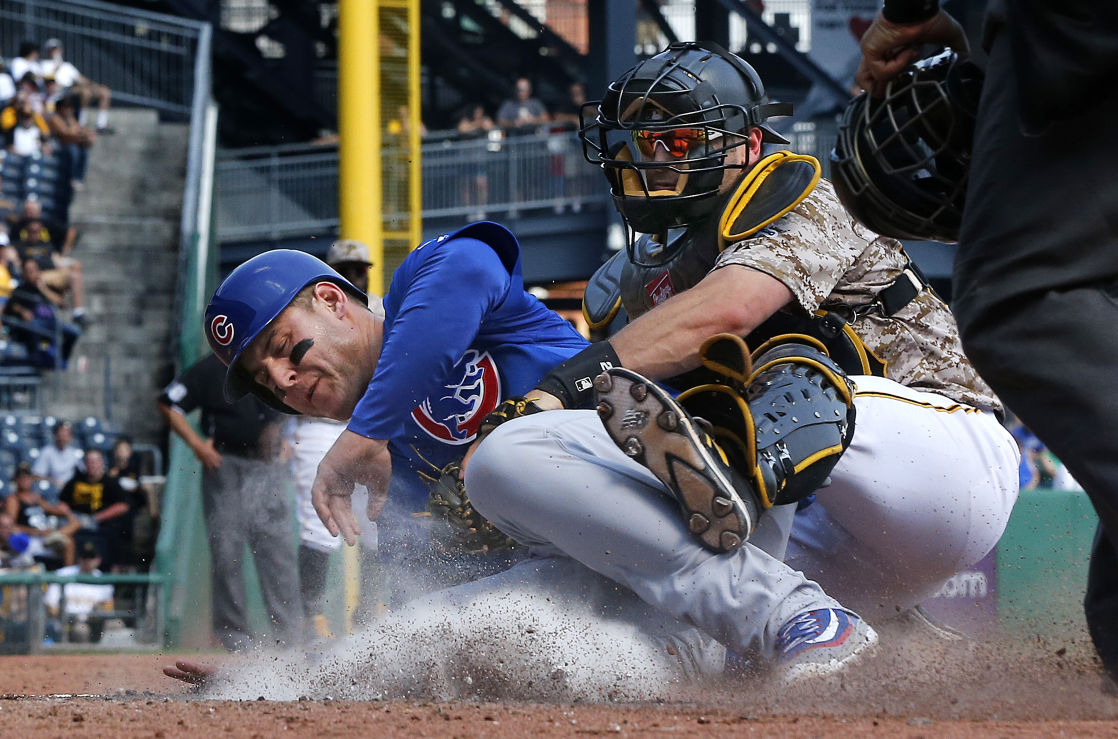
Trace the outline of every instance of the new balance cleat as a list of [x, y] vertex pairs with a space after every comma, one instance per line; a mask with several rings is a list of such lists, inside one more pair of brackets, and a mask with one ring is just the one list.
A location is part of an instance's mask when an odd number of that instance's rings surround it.
[[613, 368], [595, 379], [599, 415], [608, 434], [624, 453], [646, 467], [668, 488], [679, 504], [690, 532], [708, 549], [721, 553], [737, 549], [748, 539], [755, 527], [760, 508], [746, 479], [734, 469], [722, 448], [671, 396], [657, 385], [631, 370]]
[[789, 684], [808, 679], [835, 676], [856, 662], [876, 645], [878, 637], [874, 629], [856, 614], [841, 609], [817, 609], [800, 614], [785, 624], [778, 633], [776, 646], [778, 667], [782, 670], [784, 681]]

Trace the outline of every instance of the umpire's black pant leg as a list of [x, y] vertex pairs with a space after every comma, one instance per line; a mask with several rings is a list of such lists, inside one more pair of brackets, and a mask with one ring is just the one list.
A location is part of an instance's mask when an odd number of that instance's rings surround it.
[[1090, 633], [1101, 658], [1113, 678], [1118, 679], [1118, 627], [1114, 621], [1118, 616], [1118, 551], [1115, 547], [1115, 541], [1100, 524], [1097, 531], [1091, 556], [1087, 590], [1084, 602], [1086, 618]]
[[1118, 142], [1113, 129], [1118, 117], [1118, 86], [1109, 86], [1070, 119], [1033, 138], [1021, 135], [1018, 122], [1017, 82], [1007, 37], [1003, 34], [992, 47], [979, 118], [966, 212], [955, 267], [952, 304], [969, 358], [1007, 405], [1043, 440], [1087, 490], [1107, 534], [1092, 563], [1085, 610], [1093, 638], [1111, 673], [1118, 674], [1118, 584], [1111, 542], [1118, 542], [1118, 310]]

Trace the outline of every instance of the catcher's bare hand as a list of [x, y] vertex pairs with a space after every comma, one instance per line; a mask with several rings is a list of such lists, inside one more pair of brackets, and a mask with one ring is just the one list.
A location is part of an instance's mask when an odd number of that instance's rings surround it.
[[860, 47], [863, 55], [855, 79], [857, 85], [875, 97], [881, 97], [885, 92], [887, 84], [907, 66], [921, 57], [920, 45], [930, 43], [941, 44], [951, 48], [961, 55], [969, 53], [969, 43], [962, 27], [953, 17], [941, 10], [933, 17], [923, 22], [908, 24], [899, 24], [888, 21], [879, 13], [860, 41]]
[[312, 503], [319, 517], [329, 532], [335, 536], [341, 535], [348, 545], [355, 545], [362, 529], [352, 511], [351, 499], [355, 483], [365, 485], [369, 491], [368, 515], [373, 519], [382, 507], [391, 473], [391, 464], [386, 441], [369, 439], [346, 429], [319, 464], [315, 481], [312, 487]]

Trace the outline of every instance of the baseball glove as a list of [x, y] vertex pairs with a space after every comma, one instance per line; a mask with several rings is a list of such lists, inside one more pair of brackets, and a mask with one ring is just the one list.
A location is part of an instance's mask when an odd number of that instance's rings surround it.
[[480, 441], [497, 427], [506, 422], [524, 416], [540, 412], [543, 410], [535, 404], [533, 399], [525, 397], [512, 397], [503, 401], [492, 411], [484, 417], [478, 431], [477, 440]]
[[511, 549], [516, 545], [515, 541], [504, 534], [474, 508], [469, 499], [461, 475], [460, 463], [456, 461], [446, 465], [437, 472], [437, 477], [421, 473], [429, 487], [428, 509], [436, 524], [435, 538], [448, 550], [478, 553]]

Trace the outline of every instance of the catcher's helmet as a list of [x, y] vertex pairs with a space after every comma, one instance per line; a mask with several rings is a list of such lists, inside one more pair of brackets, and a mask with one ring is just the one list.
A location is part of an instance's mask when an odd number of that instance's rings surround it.
[[366, 295], [316, 257], [301, 251], [280, 249], [266, 252], [248, 260], [233, 270], [214, 293], [205, 312], [204, 329], [211, 349], [228, 368], [224, 388], [225, 398], [231, 403], [251, 392], [276, 409], [292, 414], [296, 412], [250, 378], [238, 364], [238, 360], [249, 345], [294, 299], [308, 285], [322, 281], [334, 282], [365, 304]]
[[876, 100], [865, 93], [849, 102], [842, 116], [836, 143], [831, 155], [831, 178], [841, 202], [858, 221], [877, 233], [903, 239], [957, 241], [965, 198], [976, 112], [983, 81], [981, 69], [949, 49], [918, 62], [888, 84], [884, 97]]
[[[641, 62], [613, 81], [601, 101], [587, 103], [580, 111], [580, 136], [587, 161], [601, 165], [609, 182], [616, 207], [633, 230], [642, 233], [663, 233], [667, 228], [692, 224], [710, 216], [718, 204], [727, 151], [748, 144], [748, 130], [759, 127], [766, 142], [789, 143], [764, 123], [769, 116], [791, 114], [791, 104], [770, 104], [759, 76], [749, 64], [714, 43], [673, 43], [665, 50]], [[666, 169], [679, 174], [673, 190], [649, 185], [650, 178]], [[658, 145], [670, 154], [670, 161], [651, 161]]]

